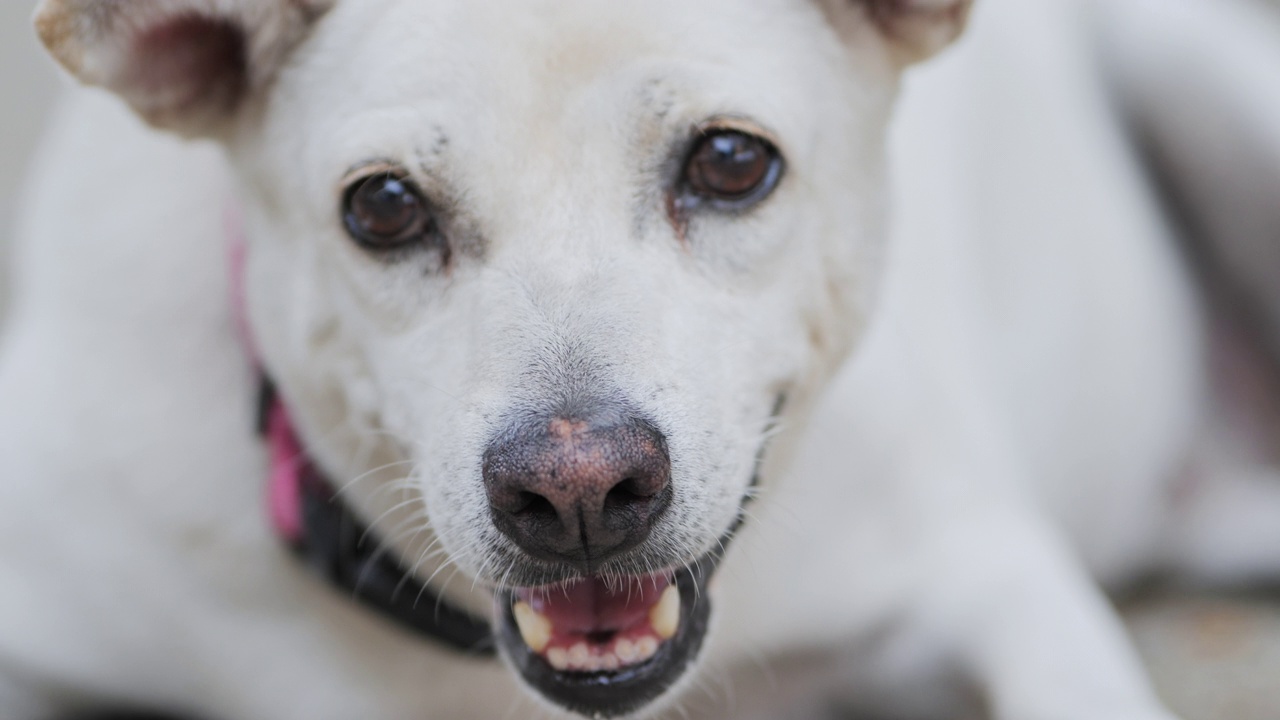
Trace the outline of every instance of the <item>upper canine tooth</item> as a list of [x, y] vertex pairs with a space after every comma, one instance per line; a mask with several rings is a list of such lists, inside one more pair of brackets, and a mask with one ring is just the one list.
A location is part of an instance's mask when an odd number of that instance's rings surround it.
[[513, 614], [522, 637], [526, 644], [536, 653], [540, 653], [545, 650], [550, 641], [552, 633], [552, 624], [549, 619], [536, 611], [528, 604], [522, 601], [516, 603], [513, 608]]
[[668, 640], [674, 637], [679, 627], [681, 604], [680, 594], [676, 586], [670, 585], [664, 591], [659, 601], [650, 611], [649, 617], [652, 628], [663, 640]]

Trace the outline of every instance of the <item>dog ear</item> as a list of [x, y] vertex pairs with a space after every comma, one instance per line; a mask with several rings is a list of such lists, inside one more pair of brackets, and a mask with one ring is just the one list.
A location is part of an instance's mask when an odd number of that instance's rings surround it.
[[844, 31], [870, 26], [887, 41], [895, 60], [904, 65], [926, 59], [947, 46], [962, 34], [974, 0], [819, 0], [822, 6], [832, 20]]
[[216, 134], [247, 99], [269, 82], [287, 55], [333, 0], [40, 0], [34, 20], [40, 38], [58, 62], [82, 82], [107, 88], [122, 97], [150, 124], [189, 136]]
[[905, 62], [915, 62], [931, 56], [947, 46], [960, 36], [966, 24], [973, 0], [857, 0], [868, 5], [870, 17], [899, 49]]

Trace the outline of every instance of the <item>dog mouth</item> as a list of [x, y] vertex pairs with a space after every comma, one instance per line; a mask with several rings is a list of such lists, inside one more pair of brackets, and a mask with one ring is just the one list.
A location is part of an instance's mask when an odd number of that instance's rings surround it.
[[[708, 585], [745, 520], [744, 507], [752, 501], [768, 440], [757, 449], [754, 471], [734, 521], [709, 552], [696, 559], [661, 572], [632, 575], [589, 575], [544, 585], [501, 590], [495, 594], [494, 638], [496, 647], [530, 688], [565, 710], [594, 719], [615, 718], [637, 713], [675, 688], [698, 658], [710, 626], [712, 604]], [[775, 401], [766, 429], [775, 428], [787, 398], [782, 392]]]
[[550, 701], [570, 711], [595, 719], [629, 715], [654, 701], [679, 682], [699, 654], [708, 628], [711, 606], [706, 585], [719, 559], [711, 554], [686, 567], [667, 572], [619, 578], [585, 577], [553, 585], [502, 592], [497, 595], [497, 645], [529, 686]]

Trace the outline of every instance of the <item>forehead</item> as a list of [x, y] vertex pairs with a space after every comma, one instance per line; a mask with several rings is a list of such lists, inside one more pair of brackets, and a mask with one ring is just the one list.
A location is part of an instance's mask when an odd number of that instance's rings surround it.
[[549, 143], [551, 127], [559, 135], [607, 131], [644, 114], [687, 122], [717, 115], [746, 116], [780, 131], [802, 129], [816, 102], [829, 92], [832, 72], [841, 62], [838, 43], [811, 0], [646, 0], [637, 3], [608, 0], [341, 0], [323, 21], [292, 72], [293, 86], [308, 88], [293, 99], [308, 106], [312, 128], [317, 116], [332, 120], [334, 134], [357, 137], [374, 134], [379, 123], [411, 127], [418, 143], [434, 133], [440, 142], [475, 140], [478, 145], [504, 140]]

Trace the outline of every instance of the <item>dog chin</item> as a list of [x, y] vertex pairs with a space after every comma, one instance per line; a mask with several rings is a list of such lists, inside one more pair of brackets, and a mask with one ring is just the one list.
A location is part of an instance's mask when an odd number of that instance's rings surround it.
[[712, 604], [707, 585], [721, 559], [715, 552], [675, 569], [643, 575], [591, 575], [545, 585], [509, 589], [496, 594], [494, 626], [499, 650], [525, 683], [545, 700], [558, 707], [590, 718], [612, 718], [639, 714], [671, 691], [696, 662], [708, 630]]

